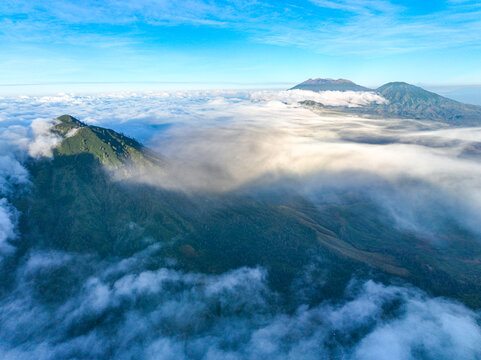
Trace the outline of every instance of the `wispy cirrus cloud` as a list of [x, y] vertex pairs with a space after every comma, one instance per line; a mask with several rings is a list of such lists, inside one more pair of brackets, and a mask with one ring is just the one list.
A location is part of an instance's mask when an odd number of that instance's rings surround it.
[[[60, 42], [75, 42], [84, 38], [94, 44], [105, 42], [114, 43], [113, 38], [119, 38], [121, 47], [141, 45], [143, 36], [156, 37], [155, 29], [167, 26], [188, 25], [225, 28], [242, 33], [253, 41], [284, 46], [304, 47], [321, 53], [340, 54], [378, 54], [410, 52], [425, 49], [437, 49], [455, 46], [481, 46], [481, 38], [478, 34], [481, 27], [481, 4], [471, 1], [447, 1], [441, 8], [430, 11], [426, 5], [419, 15], [407, 6], [395, 4], [387, 0], [371, 0], [367, 1], [353, 0], [319, 0], [301, 1], [294, 4], [281, 4], [270, 1], [212, 1], [200, 0], [178, 1], [160, 1], [146, 0], [135, 2], [121, 0], [91, 1], [57, 1], [41, 2], [24, 0], [0, 5], [1, 21], [3, 29], [2, 37], [8, 39], [18, 38], [26, 42], [39, 40], [43, 37]], [[87, 25], [102, 25], [97, 29], [85, 30], [82, 26]], [[143, 24], [149, 26], [148, 30], [138, 28]]]
[[315, 0], [309, 0], [314, 4], [320, 7], [334, 9], [338, 10], [345, 11], [356, 14], [372, 14], [384, 12], [395, 12], [401, 9], [401, 7], [393, 4], [388, 1], [382, 0]]
[[415, 51], [463, 46], [481, 46], [481, 37], [477, 35], [481, 26], [481, 6], [472, 2], [460, 4], [446, 3], [445, 7], [436, 11], [430, 11], [419, 14], [411, 14], [409, 7], [394, 5], [388, 1], [366, 1], [348, 0], [342, 1], [320, 0], [311, 0], [319, 9], [315, 14], [321, 14], [326, 10], [334, 10], [333, 14], [318, 17], [316, 21], [300, 23], [293, 27], [289, 26], [275, 30], [259, 36], [257, 40], [284, 46], [293, 45], [309, 48], [322, 53], [341, 54], [376, 55], [411, 52]]

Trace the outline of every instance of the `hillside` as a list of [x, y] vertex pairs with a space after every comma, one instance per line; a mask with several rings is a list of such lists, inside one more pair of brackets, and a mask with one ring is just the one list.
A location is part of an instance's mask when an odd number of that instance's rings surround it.
[[[374, 91], [388, 100], [388, 103], [381, 104], [373, 103], [363, 106], [353, 108], [341, 107], [332, 107], [337, 110], [355, 114], [386, 117], [407, 118], [421, 120], [428, 120], [441, 122], [456, 126], [464, 126], [479, 125], [481, 122], [481, 106], [465, 104], [439, 95], [416, 86], [401, 82], [390, 82], [378, 88]], [[300, 103], [306, 107], [313, 110], [320, 110], [331, 107], [310, 100], [307, 100]], [[326, 87], [330, 90], [335, 89], [331, 87]], [[296, 88], [303, 89], [303, 87], [297, 87]]]
[[[31, 159], [27, 164], [33, 184], [32, 190], [27, 198], [17, 200], [16, 204], [22, 214], [19, 224], [23, 246], [27, 249], [33, 247], [91, 254], [105, 258], [129, 256], [153, 244], [162, 244], [158, 259], [168, 256], [175, 258], [181, 268], [211, 273], [218, 273], [243, 266], [262, 265], [270, 270], [270, 281], [278, 288], [287, 290], [291, 281], [302, 269], [309, 252], [318, 247], [316, 232], [294, 216], [297, 208], [306, 206], [305, 200], [299, 197], [289, 197], [280, 204], [257, 200], [247, 194], [209, 195], [197, 194], [188, 196], [182, 193], [144, 184], [113, 179], [107, 168], [129, 171], [130, 165], [152, 166], [163, 165], [165, 161], [154, 157], [148, 150], [136, 141], [109, 129], [87, 125], [67, 115], [59, 117], [53, 132], [65, 137], [54, 151], [53, 159]], [[343, 276], [348, 281], [350, 273], [340, 268], [328, 286], [341, 291], [343, 285], [336, 280]], [[354, 265], [345, 265], [345, 269], [353, 269]]]
[[384, 85], [375, 90], [390, 102], [387, 104], [381, 104], [371, 105], [359, 111], [367, 110], [365, 111], [381, 115], [387, 115], [419, 119], [424, 119], [449, 123], [455, 125], [460, 125], [479, 124], [481, 121], [481, 107], [479, 106], [465, 104], [444, 97], [416, 86], [401, 82], [392, 82]]
[[146, 167], [161, 166], [162, 162], [160, 159], [136, 141], [128, 137], [109, 129], [90, 125], [88, 126], [77, 119], [68, 115], [64, 115], [56, 118], [57, 124], [53, 127], [53, 132], [65, 138], [61, 143], [54, 151], [56, 156], [74, 156], [82, 154], [91, 154], [102, 164], [113, 168], [117, 168], [127, 165], [134, 165], [138, 167]]
[[158, 254], [158, 261], [167, 256], [174, 258], [180, 268], [210, 273], [218, 273], [239, 267], [261, 265], [269, 270], [269, 280], [277, 290], [288, 292], [292, 282], [303, 270], [310, 258], [323, 258], [320, 273], [329, 272], [328, 280], [323, 280], [319, 300], [341, 292], [352, 276], [386, 279], [399, 277], [435, 294], [446, 295], [476, 306], [481, 305], [481, 271], [475, 259], [481, 258], [481, 250], [472, 235], [456, 227], [443, 228], [443, 236], [454, 239], [449, 248], [432, 246], [411, 233], [398, 230], [394, 223], [368, 198], [332, 192], [339, 201], [319, 208], [303, 197], [289, 190], [275, 190], [268, 187], [245, 192], [241, 190], [220, 195], [198, 193], [189, 195], [154, 186], [115, 180], [105, 170], [105, 166], [128, 168], [132, 161], [148, 164], [156, 164], [147, 150], [134, 140], [108, 129], [86, 125], [71, 117], [61, 117], [55, 130], [60, 134], [70, 133], [55, 150], [53, 159], [30, 160], [27, 165], [31, 175], [32, 189], [28, 196], [16, 200], [15, 204], [21, 213], [19, 228], [23, 248], [53, 249], [94, 255], [103, 258], [128, 256], [153, 244], [161, 244]]

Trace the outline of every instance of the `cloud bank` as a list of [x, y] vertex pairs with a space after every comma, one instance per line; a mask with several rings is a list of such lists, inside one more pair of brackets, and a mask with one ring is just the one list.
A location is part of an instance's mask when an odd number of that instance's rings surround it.
[[[141, 179], [150, 183], [185, 190], [216, 190], [227, 191], [263, 182], [289, 178], [298, 192], [302, 192], [307, 196], [319, 196], [319, 189], [326, 188], [335, 189], [352, 188], [365, 193], [383, 206], [402, 227], [425, 231], [417, 219], [429, 216], [429, 209], [441, 207], [442, 217], [452, 217], [478, 235], [481, 209], [479, 145], [479, 128], [455, 129], [433, 123], [400, 119], [371, 119], [339, 114], [330, 110], [315, 114], [297, 105], [299, 100], [315, 100], [331, 106], [361, 106], [369, 102], [383, 101], [376, 94], [361, 92], [255, 91], [190, 91], [180, 92], [119, 93], [95, 95], [60, 94], [56, 96], [4, 98], [0, 120], [8, 128], [9, 135], [24, 148], [47, 155], [58, 140], [41, 127], [45, 121], [61, 114], [69, 113], [88, 123], [109, 127], [133, 137], [155, 149], [170, 160], [169, 171], [151, 174]], [[372, 192], [372, 183], [379, 187]]]
[[[322, 188], [336, 189], [355, 188], [357, 192], [366, 194], [386, 209], [401, 227], [422, 232], [427, 231], [418, 219], [428, 217], [433, 206], [440, 209], [439, 218], [452, 218], [472, 232], [480, 234], [481, 195], [480, 191], [479, 128], [455, 129], [433, 123], [400, 119], [370, 119], [336, 113], [329, 109], [316, 115], [296, 103], [301, 100], [315, 100], [331, 106], [359, 106], [371, 102], [384, 101], [375, 94], [362, 92], [254, 91], [218, 91], [123, 93], [88, 95], [60, 94], [56, 96], [4, 98], [1, 103], [2, 111], [0, 118], [7, 134], [22, 148], [33, 154], [49, 155], [50, 150], [59, 140], [49, 134], [46, 120], [67, 112], [88, 123], [109, 127], [133, 137], [155, 149], [170, 160], [168, 170], [144, 176], [141, 180], [166, 187], [190, 191], [203, 190], [229, 191], [259, 183], [273, 182], [288, 178], [297, 191], [316, 200]], [[442, 232], [438, 229], [426, 232]], [[373, 192], [373, 183], [378, 187]]]
[[379, 104], [387, 103], [388, 101], [378, 94], [374, 92], [362, 91], [326, 91], [316, 92], [297, 89], [292, 90], [282, 91], [275, 92], [273, 91], [255, 91], [249, 94], [249, 99], [256, 101], [280, 101], [289, 104], [294, 104], [306, 100], [311, 100], [327, 106], [360, 107], [358, 106], [368, 105], [372, 103]]
[[26, 147], [29, 141], [26, 136], [26, 128], [16, 125], [11, 125], [0, 128], [0, 266], [2, 263], [3, 257], [14, 254], [15, 248], [11, 241], [16, 238], [16, 224], [18, 213], [14, 207], [10, 202], [10, 198], [14, 196], [16, 192], [22, 191], [29, 184], [28, 171], [23, 167], [22, 163], [25, 158]]
[[119, 359], [297, 359], [339, 358], [352, 359], [424, 359], [479, 358], [481, 335], [478, 314], [460, 305], [437, 298], [429, 298], [416, 289], [382, 285], [371, 281], [363, 283], [353, 281], [343, 298], [311, 307], [300, 305], [293, 311], [285, 313], [279, 305], [278, 294], [272, 292], [266, 283], [266, 272], [260, 268], [242, 268], [219, 275], [186, 273], [165, 265], [151, 271], [142, 267], [156, 251], [155, 246], [130, 258], [115, 262], [103, 262], [90, 258], [55, 252], [31, 252], [15, 272], [15, 286], [0, 302], [0, 353], [3, 359], [68, 359], [72, 358]]
[[[433, 298], [409, 286], [387, 286], [371, 281], [353, 281], [343, 297], [311, 306], [306, 305], [313, 283], [301, 279], [295, 282], [294, 292], [302, 295], [292, 309], [285, 309], [281, 295], [269, 288], [266, 269], [242, 268], [218, 275], [184, 272], [170, 258], [163, 258], [159, 266], [159, 245], [154, 245], [126, 259], [99, 259], [92, 255], [81, 255], [33, 248], [8, 265], [7, 281], [0, 283], [0, 354], [3, 359], [295, 359], [339, 358], [350, 359], [479, 359], [481, 338], [480, 314], [461, 305], [441, 298]], [[431, 234], [442, 233], [444, 220], [453, 220], [478, 235], [481, 210], [479, 139], [481, 128], [453, 129], [434, 123], [395, 119], [370, 119], [344, 115], [329, 110], [316, 114], [297, 105], [300, 94], [287, 92], [212, 91], [208, 92], [113, 94], [94, 96], [16, 97], [0, 99], [0, 192], [0, 255], [11, 260], [15, 252], [16, 214], [12, 200], [16, 191], [29, 185], [28, 174], [22, 164], [27, 156], [48, 156], [58, 140], [49, 132], [53, 117], [68, 113], [88, 123], [110, 127], [136, 137], [159, 151], [168, 159], [170, 166], [163, 174], [153, 174], [141, 180], [187, 191], [249, 191], [258, 187], [288, 186], [321, 207], [326, 203], [340, 201], [345, 191], [369, 197], [385, 209], [401, 228]], [[317, 95], [330, 105], [351, 106], [377, 100], [357, 95], [322, 93]]]

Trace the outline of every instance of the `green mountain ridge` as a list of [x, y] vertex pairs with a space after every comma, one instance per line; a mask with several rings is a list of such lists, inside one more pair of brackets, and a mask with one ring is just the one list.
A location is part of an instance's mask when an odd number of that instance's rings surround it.
[[162, 160], [152, 160], [148, 150], [134, 140], [108, 129], [87, 125], [74, 118], [62, 116], [53, 131], [67, 136], [55, 150], [53, 159], [31, 159], [27, 164], [33, 186], [29, 195], [14, 202], [22, 215], [19, 221], [20, 238], [25, 249], [33, 247], [83, 253], [104, 257], [129, 256], [155, 243], [161, 244], [157, 260], [151, 259], [153, 269], [167, 256], [175, 259], [181, 269], [213, 273], [218, 273], [243, 266], [262, 266], [269, 270], [269, 280], [277, 290], [288, 292], [291, 282], [302, 273], [305, 266], [313, 256], [322, 258], [328, 278], [318, 282], [322, 285], [321, 298], [328, 298], [333, 294], [340, 294], [353, 276], [375, 276], [381, 279], [401, 278], [437, 295], [443, 295], [459, 299], [473, 306], [481, 306], [481, 268], [477, 265], [481, 260], [481, 250], [473, 236], [454, 226], [445, 230], [444, 237], [454, 239], [449, 246], [436, 247], [410, 233], [397, 230], [394, 223], [368, 198], [350, 198], [338, 193], [341, 203], [320, 208], [302, 196], [275, 186], [246, 191], [239, 190], [221, 194], [186, 194], [151, 185], [113, 180], [104, 166], [128, 169], [132, 161], [155, 166]]
[[[324, 108], [330, 108], [350, 113], [369, 116], [405, 118], [420, 120], [427, 120], [441, 122], [457, 126], [468, 126], [479, 125], [481, 122], [481, 106], [466, 104], [450, 99], [416, 86], [403, 82], [390, 82], [374, 90], [378, 94], [385, 98], [388, 102], [384, 104], [377, 104], [372, 103], [368, 105], [357, 107], [333, 107], [318, 103], [310, 100], [302, 101], [301, 104], [312, 110], [320, 110]], [[327, 84], [323, 89], [316, 91], [331, 90], [337, 90], [335, 86], [331, 87]]]
[[358, 111], [363, 112], [378, 114], [382, 116], [392, 116], [405, 117], [422, 120], [423, 119], [449, 123], [455, 125], [473, 125], [481, 123], [481, 106], [465, 104], [439, 95], [416, 86], [401, 82], [394, 82], [383, 85], [375, 91], [390, 102], [386, 104], [382, 104], [370, 105]]
[[91, 154], [103, 164], [111, 168], [120, 168], [126, 165], [134, 165], [140, 169], [150, 168], [156, 166], [162, 166], [163, 163], [161, 159], [139, 143], [133, 139], [109, 129], [88, 125], [69, 115], [63, 115], [56, 118], [57, 124], [53, 127], [52, 131], [64, 138], [60, 145], [54, 149], [55, 156], [73, 156], [81, 154]]

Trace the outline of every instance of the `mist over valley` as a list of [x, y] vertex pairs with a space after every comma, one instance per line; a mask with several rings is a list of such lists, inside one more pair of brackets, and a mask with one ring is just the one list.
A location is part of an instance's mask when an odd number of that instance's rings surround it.
[[0, 211], [0, 339], [0, 355], [4, 359], [384, 359], [479, 359], [481, 288], [481, 160], [479, 107], [465, 105], [403, 85], [384, 94], [365, 88], [339, 89], [339, 81], [332, 90], [324, 80], [321, 89], [159, 92], [45, 96], [3, 97], [0, 102], [0, 188], [2, 195]]

